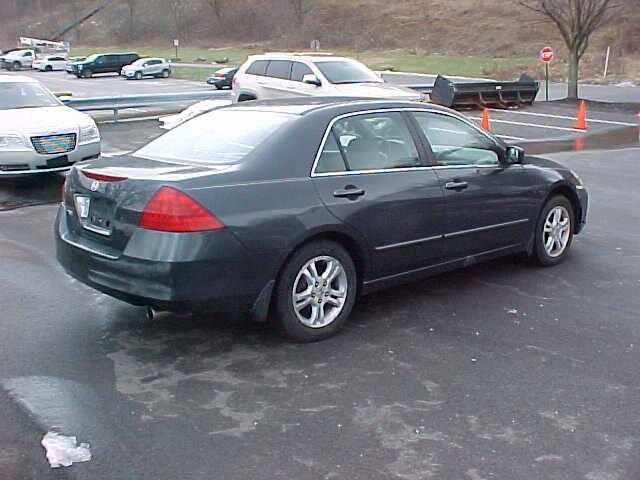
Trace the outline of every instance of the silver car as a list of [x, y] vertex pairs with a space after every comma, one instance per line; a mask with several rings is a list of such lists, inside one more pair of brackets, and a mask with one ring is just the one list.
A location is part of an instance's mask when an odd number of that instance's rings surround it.
[[100, 135], [94, 120], [87, 115], [64, 105], [49, 91], [36, 80], [26, 76], [0, 75], [0, 177], [66, 170], [78, 161], [96, 158], [100, 155]]
[[124, 66], [121, 71], [122, 76], [128, 79], [135, 79], [139, 80], [143, 78], [143, 76], [150, 76], [166, 78], [170, 76], [171, 72], [171, 65], [165, 59], [159, 58], [141, 58], [129, 65]]

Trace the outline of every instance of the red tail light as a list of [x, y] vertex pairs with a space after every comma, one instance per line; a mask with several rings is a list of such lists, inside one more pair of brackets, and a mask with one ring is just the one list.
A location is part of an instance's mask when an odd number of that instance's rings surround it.
[[115, 176], [97, 173], [89, 171], [83, 170], [83, 175], [91, 179], [107, 182], [115, 182], [127, 180], [126, 177]]
[[170, 187], [162, 187], [150, 198], [143, 211], [139, 222], [139, 226], [146, 229], [171, 232], [189, 232], [221, 229], [225, 226], [212, 214], [201, 205], [186, 194]]

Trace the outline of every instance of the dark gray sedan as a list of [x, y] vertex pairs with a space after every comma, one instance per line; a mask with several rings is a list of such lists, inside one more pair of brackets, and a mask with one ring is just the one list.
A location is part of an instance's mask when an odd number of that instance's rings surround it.
[[85, 162], [74, 167], [68, 176], [55, 226], [58, 259], [69, 274], [96, 289], [130, 303], [158, 310], [249, 311], [258, 322], [270, 318], [286, 336], [299, 341], [319, 340], [336, 332], [348, 317], [359, 294], [507, 254], [526, 252], [544, 266], [556, 265], [567, 256], [573, 238], [585, 225], [588, 196], [578, 176], [554, 162], [525, 156], [522, 149], [508, 146], [452, 110], [429, 104], [333, 98], [249, 102], [207, 112], [174, 129], [129, 156]]

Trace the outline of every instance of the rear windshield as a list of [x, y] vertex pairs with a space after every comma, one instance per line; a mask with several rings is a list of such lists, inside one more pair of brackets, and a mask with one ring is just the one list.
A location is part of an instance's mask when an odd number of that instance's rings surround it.
[[9, 109], [44, 107], [59, 106], [60, 102], [47, 90], [37, 83], [0, 83], [0, 110]]
[[135, 156], [157, 160], [180, 161], [201, 164], [229, 164], [238, 163], [254, 149], [292, 118], [292, 115], [271, 112], [228, 110], [217, 110], [197, 117], [168, 132], [136, 152]]
[[373, 72], [363, 65], [357, 62], [344, 60], [315, 62], [315, 64], [329, 82], [335, 84], [358, 83], [379, 83], [383, 81]]

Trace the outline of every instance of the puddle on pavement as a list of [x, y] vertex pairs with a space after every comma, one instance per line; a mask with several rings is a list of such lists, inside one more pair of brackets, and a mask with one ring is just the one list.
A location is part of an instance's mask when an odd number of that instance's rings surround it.
[[0, 178], [0, 211], [5, 211], [37, 205], [51, 204], [59, 202], [61, 197], [61, 190], [64, 179], [62, 174], [55, 173], [51, 174], [39, 174], [34, 176], [22, 178]]
[[565, 139], [528, 142], [519, 142], [517, 143], [525, 149], [527, 154], [536, 155], [572, 151], [597, 150], [640, 146], [640, 125], [631, 127], [617, 128], [595, 133], [588, 133], [575, 137]]

